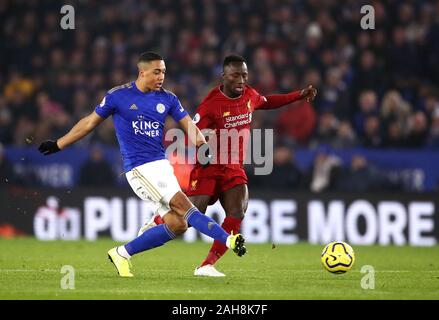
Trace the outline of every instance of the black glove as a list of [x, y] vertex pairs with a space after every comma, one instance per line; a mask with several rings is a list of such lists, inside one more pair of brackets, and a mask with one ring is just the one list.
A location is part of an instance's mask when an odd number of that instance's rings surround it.
[[38, 149], [42, 154], [47, 155], [61, 151], [57, 144], [57, 141], [49, 140], [47, 140], [42, 143], [41, 144]]
[[[204, 168], [210, 165], [210, 163], [213, 157], [212, 156], [210, 153], [210, 149], [207, 143], [203, 143], [203, 144], [199, 146], [198, 153], [198, 160], [202, 165]], [[200, 150], [201, 147], [205, 148], [205, 150]]]

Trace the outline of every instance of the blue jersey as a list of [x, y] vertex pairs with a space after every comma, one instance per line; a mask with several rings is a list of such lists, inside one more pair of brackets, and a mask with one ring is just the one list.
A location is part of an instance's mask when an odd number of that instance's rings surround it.
[[95, 108], [95, 112], [101, 117], [106, 118], [111, 115], [113, 116], [114, 125], [122, 156], [124, 163], [124, 171], [129, 171], [135, 167], [151, 161], [165, 159], [165, 152], [163, 144], [163, 131], [165, 120], [168, 114], [172, 116], [177, 122], [187, 115], [178, 98], [172, 93], [162, 88], [158, 91], [153, 91], [145, 93], [139, 90], [134, 81], [114, 88], [107, 92], [101, 103]]

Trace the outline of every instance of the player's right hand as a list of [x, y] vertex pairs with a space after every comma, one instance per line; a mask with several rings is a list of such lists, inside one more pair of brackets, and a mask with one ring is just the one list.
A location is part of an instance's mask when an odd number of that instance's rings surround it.
[[47, 155], [58, 152], [61, 150], [58, 146], [57, 141], [49, 140], [47, 140], [42, 143], [41, 144], [38, 149], [42, 154]]

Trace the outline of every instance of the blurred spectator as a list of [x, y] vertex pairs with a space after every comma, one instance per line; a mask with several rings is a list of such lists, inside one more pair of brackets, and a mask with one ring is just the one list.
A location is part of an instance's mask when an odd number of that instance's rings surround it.
[[337, 186], [336, 187], [338, 191], [351, 192], [368, 192], [386, 189], [386, 180], [384, 176], [374, 166], [370, 165], [366, 158], [362, 156], [357, 154], [352, 156], [351, 160], [350, 167], [343, 170], [341, 175], [337, 182]]
[[[32, 0], [23, 0], [18, 3], [9, 0], [2, 5], [1, 53], [0, 80], [0, 140], [7, 145], [22, 145], [23, 136], [33, 132], [37, 138], [58, 136], [80, 117], [92, 111], [106, 91], [112, 87], [132, 80], [137, 72], [132, 63], [142, 51], [157, 50], [165, 56], [169, 73], [164, 86], [177, 94], [191, 115], [209, 89], [216, 84], [224, 56], [233, 53], [244, 55], [251, 67], [250, 82], [264, 94], [289, 91], [310, 84], [318, 88], [319, 93], [312, 105], [285, 109], [273, 114], [279, 116], [278, 121], [271, 116], [262, 117], [258, 126], [263, 128], [275, 126], [280, 139], [287, 137], [307, 146], [316, 122], [326, 112], [332, 113], [336, 123], [349, 120], [354, 132], [350, 133], [346, 123], [341, 130], [336, 126], [322, 135], [321, 140], [340, 147], [340, 135], [358, 136], [358, 146], [375, 147], [369, 138], [363, 140], [366, 118], [376, 116], [382, 130], [373, 133], [374, 141], [382, 140], [382, 146], [398, 148], [427, 146], [435, 147], [430, 138], [433, 111], [438, 101], [437, 95], [439, 79], [439, 40], [438, 5], [429, 0], [374, 2], [377, 28], [373, 33], [358, 28], [360, 13], [357, 5], [328, 0], [321, 6], [315, 0], [305, 0], [296, 5], [282, 1], [262, 0], [249, 6], [247, 2], [216, 1], [168, 0], [157, 6], [137, 1], [121, 2], [110, 1], [103, 6], [86, 0], [74, 4], [78, 12], [93, 12], [93, 17], [83, 14], [77, 22], [80, 27], [71, 33], [59, 28], [59, 7], [53, 0], [42, 6], [36, 6]], [[106, 122], [92, 138], [85, 140], [83, 144], [98, 142], [116, 146], [112, 127]], [[416, 111], [425, 111], [426, 123], [422, 118]], [[401, 135], [409, 140], [401, 144]], [[240, 22], [240, 16], [249, 18]]]
[[396, 120], [393, 120], [387, 124], [387, 126], [385, 138], [383, 142], [383, 146], [387, 148], [401, 148], [406, 146], [407, 142], [404, 135], [403, 129], [400, 122]]
[[424, 146], [424, 144], [428, 135], [428, 125], [427, 118], [424, 112], [419, 111], [410, 116], [409, 123], [409, 128], [410, 132], [407, 138], [407, 146], [417, 148]]
[[[397, 24], [392, 31], [392, 40], [388, 47], [387, 70], [396, 88], [403, 90], [415, 84], [415, 78], [419, 76], [420, 70], [419, 56], [420, 52], [411, 44], [407, 40], [407, 28]], [[402, 4], [402, 9], [409, 4]]]
[[34, 90], [34, 85], [32, 81], [28, 79], [23, 77], [17, 70], [12, 70], [9, 76], [9, 80], [6, 84], [3, 91], [4, 95], [7, 100], [12, 101], [17, 95], [23, 96], [27, 98], [31, 96]]
[[35, 122], [33, 122], [30, 118], [25, 116], [21, 116], [15, 124], [15, 126], [13, 129], [13, 143], [17, 146], [22, 146], [26, 145], [26, 140], [28, 137], [33, 135], [35, 131], [37, 126]]
[[364, 128], [364, 133], [362, 137], [362, 145], [366, 147], [373, 148], [378, 148], [382, 146], [383, 142], [383, 140], [381, 130], [381, 124], [380, 119], [378, 116], [374, 115], [370, 115], [366, 118]]
[[319, 94], [321, 103], [320, 104], [320, 110], [328, 110], [333, 111], [337, 110], [337, 113], [342, 115], [349, 116], [350, 111], [349, 108], [349, 98], [347, 90], [347, 85], [343, 80], [343, 76], [341, 68], [333, 68], [328, 69], [327, 72], [325, 82]]
[[112, 121], [105, 121], [99, 125], [93, 134], [90, 138], [91, 142], [105, 145], [109, 146], [113, 145], [117, 145], [117, 138], [115, 134], [114, 127], [114, 125]]
[[12, 129], [12, 124], [13, 118], [10, 110], [4, 98], [0, 96], [0, 143], [7, 144], [11, 144], [13, 140]]
[[307, 101], [301, 101], [294, 103], [294, 106], [286, 106], [280, 111], [275, 124], [276, 133], [281, 137], [283, 137], [301, 144], [306, 144], [310, 137], [314, 128], [316, 120], [316, 114], [312, 106]]
[[[425, 99], [421, 102], [422, 106], [421, 109], [425, 110], [430, 117], [431, 118], [433, 114], [439, 107], [439, 96], [438, 98], [439, 93], [435, 92], [428, 92], [426, 96]], [[427, 88], [428, 91], [433, 90], [429, 88]]]
[[385, 131], [385, 135], [383, 143], [383, 147], [394, 148], [402, 148], [407, 146], [408, 144], [405, 138], [408, 134], [409, 126], [409, 119], [411, 111], [411, 107], [409, 103], [403, 99], [399, 92], [395, 90], [391, 90], [386, 93], [382, 101], [381, 112], [381, 116], [383, 120], [383, 128]]
[[432, 122], [430, 130], [428, 140], [428, 144], [426, 144], [430, 147], [439, 149], [439, 107], [433, 112], [432, 117]]
[[285, 145], [279, 145], [273, 149], [273, 170], [268, 176], [258, 176], [251, 174], [249, 174], [252, 186], [259, 187], [266, 187], [287, 190], [294, 190], [301, 187], [303, 174], [294, 162], [294, 153], [292, 147]]
[[56, 136], [60, 136], [70, 129], [68, 126], [69, 122], [69, 116], [63, 109], [62, 105], [56, 101], [52, 100], [46, 92], [39, 92], [36, 98], [36, 106], [38, 109], [39, 115], [41, 120], [36, 129], [35, 137], [40, 141], [45, 139], [49, 134], [53, 134]]
[[313, 165], [309, 173], [309, 187], [312, 192], [318, 192], [335, 191], [335, 187], [339, 178], [341, 172], [342, 164], [341, 159], [335, 155], [331, 154], [327, 148], [323, 147], [318, 150], [314, 159]]
[[335, 148], [340, 149], [348, 149], [356, 147], [358, 145], [358, 141], [356, 135], [356, 134], [351, 125], [350, 122], [346, 121], [341, 121], [338, 126], [337, 132], [335, 137], [332, 141], [331, 145]]
[[401, 129], [406, 128], [408, 124], [408, 118], [411, 112], [411, 107], [409, 103], [404, 100], [399, 92], [395, 90], [392, 90], [387, 92], [383, 98], [381, 108], [381, 115], [385, 123], [396, 121], [401, 125]]
[[355, 123], [357, 131], [361, 134], [364, 133], [365, 127], [365, 122], [368, 117], [372, 115], [378, 115], [378, 100], [377, 96], [375, 92], [371, 90], [367, 90], [362, 92], [361, 93], [358, 100], [359, 104], [358, 110], [355, 116]]
[[30, 120], [36, 123], [36, 121], [38, 118], [38, 113], [37, 108], [35, 108], [31, 99], [31, 98], [19, 91], [14, 91], [11, 98], [7, 100], [10, 107], [10, 109], [15, 120], [20, 117], [25, 117]]
[[115, 175], [109, 163], [105, 160], [102, 148], [96, 145], [93, 145], [90, 151], [90, 157], [81, 167], [80, 172], [79, 185], [89, 187], [111, 187], [115, 185]]
[[383, 74], [382, 69], [378, 67], [375, 54], [371, 50], [367, 50], [358, 53], [359, 55], [356, 67], [356, 74], [353, 80], [352, 89], [354, 97], [358, 96], [365, 89], [381, 92], [383, 88]]
[[314, 145], [322, 144], [330, 144], [334, 140], [336, 136], [339, 123], [334, 114], [330, 111], [326, 111], [320, 114], [317, 127], [314, 133], [313, 140]]

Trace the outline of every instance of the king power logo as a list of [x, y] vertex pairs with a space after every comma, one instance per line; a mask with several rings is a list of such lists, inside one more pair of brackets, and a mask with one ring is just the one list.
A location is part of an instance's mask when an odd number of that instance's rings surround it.
[[141, 135], [149, 137], [156, 137], [160, 136], [160, 132], [159, 127], [160, 127], [160, 123], [156, 121], [149, 121], [143, 120], [143, 116], [138, 116], [138, 120], [132, 121], [132, 127], [136, 135]]

